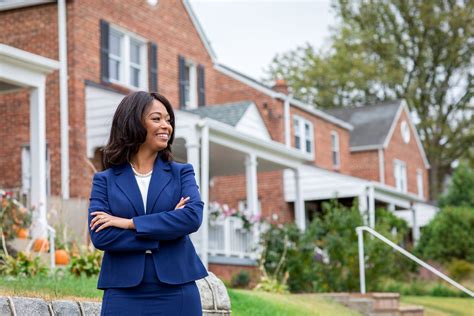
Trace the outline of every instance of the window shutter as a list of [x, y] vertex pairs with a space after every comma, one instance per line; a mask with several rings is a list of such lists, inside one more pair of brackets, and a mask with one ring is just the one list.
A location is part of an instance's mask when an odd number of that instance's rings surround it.
[[100, 70], [101, 80], [104, 81], [109, 81], [109, 63], [108, 59], [109, 51], [109, 25], [106, 21], [102, 20], [100, 20]]
[[149, 91], [153, 92], [157, 92], [158, 90], [158, 68], [157, 59], [158, 47], [156, 43], [152, 42], [150, 42], [148, 46], [149, 55]]
[[203, 65], [199, 65], [198, 68], [198, 106], [205, 106], [205, 70]]
[[186, 70], [185, 65], [185, 61], [184, 57], [180, 56], [178, 56], [179, 74], [178, 82], [179, 86], [179, 107], [184, 109], [185, 105], [185, 83], [186, 85], [185, 78], [185, 72]]

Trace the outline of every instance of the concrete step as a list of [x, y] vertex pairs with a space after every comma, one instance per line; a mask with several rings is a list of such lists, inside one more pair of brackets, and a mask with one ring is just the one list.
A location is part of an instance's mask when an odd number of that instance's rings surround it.
[[372, 316], [423, 316], [424, 312], [423, 307], [417, 306], [399, 306], [400, 297], [399, 293], [383, 293], [375, 292], [373, 293], [362, 294], [356, 293], [332, 293], [324, 294], [323, 296], [330, 298], [352, 309], [357, 311], [363, 315]]
[[421, 306], [400, 306], [399, 309], [399, 315], [402, 316], [423, 316], [424, 314], [424, 308]]

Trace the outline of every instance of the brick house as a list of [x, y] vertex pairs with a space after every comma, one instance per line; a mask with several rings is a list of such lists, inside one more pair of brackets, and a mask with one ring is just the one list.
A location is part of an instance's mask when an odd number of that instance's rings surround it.
[[302, 230], [322, 202], [335, 197], [350, 202], [357, 197], [369, 225], [374, 226], [376, 206], [384, 206], [409, 221], [415, 242], [419, 235], [419, 227], [427, 223], [437, 209], [428, 202], [427, 160], [405, 103], [401, 101], [352, 109], [323, 111], [290, 96], [284, 81], [270, 87], [219, 63], [188, 1], [159, 0], [157, 4], [146, 0], [114, 1], [71, 0], [67, 1], [47, 1], [7, 2], [0, 4], [0, 101], [2, 123], [0, 127], [0, 188], [22, 192], [39, 210], [37, 234], [44, 234], [47, 217], [52, 201], [61, 201], [76, 211], [62, 210], [84, 224], [78, 231], [85, 230], [87, 214], [84, 210], [94, 172], [100, 169], [100, 148], [106, 143], [113, 112], [124, 95], [135, 90], [158, 91], [168, 97], [175, 107], [177, 120], [173, 150], [176, 160], [189, 162], [194, 165], [203, 200], [206, 204], [205, 223], [193, 238], [197, 250], [209, 269], [226, 279], [240, 269], [254, 269], [256, 256], [251, 248], [259, 233], [244, 231], [237, 220], [230, 218], [214, 225], [207, 225], [207, 208], [213, 200], [282, 222], [295, 221]]

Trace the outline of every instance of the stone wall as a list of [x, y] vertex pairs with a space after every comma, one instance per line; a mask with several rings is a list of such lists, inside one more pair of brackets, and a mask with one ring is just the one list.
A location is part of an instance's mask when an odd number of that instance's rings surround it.
[[[41, 298], [9, 296], [0, 296], [0, 315], [25, 316], [47, 316], [51, 315], [78, 316], [87, 316], [100, 315], [101, 303], [97, 302], [87, 301], [57, 300], [49, 301]], [[196, 281], [200, 292], [203, 314], [205, 316], [219, 315], [224, 316], [231, 314], [231, 309], [230, 300], [226, 289], [222, 281], [217, 278], [212, 272], [209, 272], [209, 276], [205, 278]]]

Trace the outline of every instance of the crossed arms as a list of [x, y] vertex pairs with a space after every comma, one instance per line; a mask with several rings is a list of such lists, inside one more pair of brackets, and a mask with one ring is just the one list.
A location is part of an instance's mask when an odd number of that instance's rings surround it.
[[202, 214], [204, 204], [201, 200], [195, 178], [194, 170], [191, 164], [185, 164], [181, 170], [181, 196], [188, 199], [182, 198], [174, 210], [134, 217], [130, 219], [113, 216], [110, 210], [107, 195], [107, 180], [104, 174], [98, 173], [94, 175], [90, 199], [88, 224], [92, 243], [98, 249], [106, 251], [136, 251], [152, 249], [157, 249], [160, 240], [172, 240], [189, 234], [198, 230], [202, 222]]

